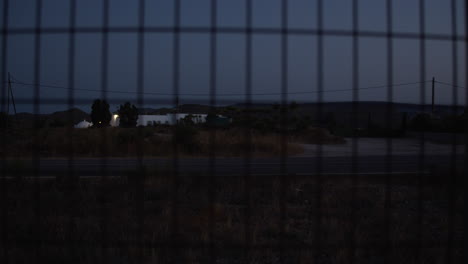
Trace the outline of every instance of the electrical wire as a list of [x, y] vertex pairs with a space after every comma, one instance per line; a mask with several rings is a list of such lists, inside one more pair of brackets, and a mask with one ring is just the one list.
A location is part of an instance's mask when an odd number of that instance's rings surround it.
[[[19, 80], [13, 77], [13, 84], [24, 86], [37, 86], [45, 88], [71, 90], [72, 88], [69, 87], [53, 85], [43, 84], [26, 83]], [[373, 86], [363, 87], [357, 88], [357, 90], [363, 90], [380, 89], [392, 87], [398, 87], [431, 82], [429, 80], [424, 82], [414, 82], [402, 83], [394, 84], [390, 86], [386, 85]], [[340, 92], [351, 92], [355, 89], [336, 89], [332, 90], [324, 90], [320, 91], [316, 90], [312, 91], [288, 92], [287, 95], [313, 94], [327, 93]], [[145, 92], [131, 91], [108, 90], [107, 89], [107, 93], [124, 94], [137, 94], [148, 95], [169, 96], [173, 96], [173, 94], [169, 93]], [[248, 95], [255, 96], [265, 96], [282, 95], [285, 93], [279, 92], [275, 93], [252, 93]], [[225, 94], [216, 94], [219, 96], [246, 96], [246, 93], [227, 93]], [[206, 94], [196, 93], [186, 93], [179, 95], [188, 96], [208, 96], [211, 94], [205, 93]], [[101, 90], [90, 89], [82, 88], [73, 88], [76, 91], [101, 92]]]
[[433, 81], [436, 83], [444, 85], [453, 87], [461, 89], [466, 89], [466, 87], [464, 87], [452, 84], [445, 82], [437, 81]]

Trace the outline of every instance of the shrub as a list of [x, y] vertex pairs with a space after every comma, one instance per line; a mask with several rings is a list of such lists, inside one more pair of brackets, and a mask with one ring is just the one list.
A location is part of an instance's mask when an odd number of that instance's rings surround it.
[[64, 127], [66, 126], [65, 122], [62, 121], [58, 119], [54, 119], [50, 124], [50, 127]]
[[179, 124], [174, 127], [174, 130], [173, 139], [176, 144], [183, 147], [188, 153], [193, 154], [195, 150], [199, 145], [199, 143], [197, 139], [198, 131], [195, 127], [183, 124]]
[[144, 138], [148, 138], [154, 135], [155, 134], [155, 130], [154, 127], [147, 126], [147, 127], [140, 128], [142, 129], [142, 133], [141, 133], [143, 137]]
[[192, 114], [190, 114], [186, 116], [179, 121], [180, 124], [183, 125], [190, 126], [194, 126], [195, 124], [194, 119], [193, 121], [194, 117]]
[[137, 139], [137, 131], [132, 129], [123, 129], [119, 131], [117, 135], [117, 140], [118, 144], [128, 144], [135, 143]]
[[425, 113], [421, 113], [417, 115], [412, 119], [410, 124], [411, 128], [417, 131], [426, 131], [431, 129], [431, 118], [429, 114]]
[[446, 116], [442, 119], [442, 123], [445, 131], [448, 132], [452, 132], [461, 133], [466, 131], [467, 123], [467, 117], [465, 113], [461, 115], [452, 115]]

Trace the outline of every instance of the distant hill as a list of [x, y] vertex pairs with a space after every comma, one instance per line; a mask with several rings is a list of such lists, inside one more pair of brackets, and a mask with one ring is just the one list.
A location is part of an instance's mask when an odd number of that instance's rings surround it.
[[74, 108], [64, 111], [55, 112], [49, 115], [45, 118], [47, 124], [55, 124], [60, 125], [58, 124], [63, 124], [67, 126], [69, 125], [73, 125], [79, 122], [84, 120], [89, 121], [91, 121], [90, 115], [87, 113], [77, 108]]
[[[184, 105], [180, 105], [177, 109], [177, 112], [181, 113], [198, 114], [206, 114], [210, 111], [210, 106], [197, 104], [182, 104]], [[176, 108], [160, 108], [156, 109], [150, 108], [140, 108], [139, 111], [140, 114], [158, 114], [162, 115], [176, 112]]]
[[[196, 114], [208, 114], [211, 108], [209, 105], [193, 104], [182, 104], [177, 109], [173, 107], [151, 108], [138, 108], [139, 114], [151, 115], [154, 114], [162, 115], [174, 112]], [[322, 112], [325, 113], [347, 114], [352, 112], [353, 108], [353, 102], [324, 102], [322, 105]], [[384, 102], [370, 102], [359, 102], [359, 111], [362, 113], [370, 113], [378, 115], [381, 115], [387, 112], [388, 103]], [[398, 103], [392, 103], [392, 108], [395, 114], [406, 112], [411, 116], [422, 111], [422, 107], [418, 104]], [[79, 109], [72, 109], [72, 110], [57, 112], [50, 114], [49, 118], [65, 121], [64, 114], [66, 117], [68, 112], [73, 110], [75, 116], [80, 117], [76, 121], [89, 120], [89, 115]], [[319, 107], [319, 103], [299, 103], [296, 111], [298, 114], [313, 115], [318, 112]], [[452, 106], [448, 105], [436, 105], [436, 113], [445, 114], [452, 113]], [[264, 103], [260, 104], [252, 104], [251, 107], [255, 109], [272, 109], [274, 103]], [[238, 104], [230, 105], [230, 107], [239, 108], [245, 108], [246, 104], [240, 103]], [[463, 105], [456, 108], [458, 113], [462, 113], [464, 109]], [[427, 112], [431, 110], [431, 105], [426, 105], [423, 109]], [[214, 109], [221, 109], [229, 106], [218, 106]]]
[[[411, 114], [422, 112], [423, 110], [427, 112], [431, 110], [431, 105], [426, 105], [422, 106], [418, 104], [400, 103], [391, 103], [392, 109], [395, 113], [401, 113], [405, 112]], [[322, 112], [348, 113], [353, 111], [353, 102], [325, 102], [321, 104]], [[365, 101], [365, 102], [358, 102], [359, 111], [362, 112], [383, 113], [387, 111], [388, 103], [382, 102]], [[315, 113], [319, 108], [319, 103], [298, 103], [297, 111], [303, 113]], [[435, 112], [442, 114], [451, 114], [453, 109], [451, 105], [435, 105]], [[271, 108], [273, 104], [252, 104], [251, 108]], [[458, 113], [462, 113], [466, 107], [463, 106], [456, 107]], [[244, 108], [247, 106], [241, 103], [233, 105], [233, 107]]]
[[[84, 120], [91, 121], [89, 114], [77, 108], [73, 108], [68, 110], [55, 112], [51, 114], [42, 114], [37, 116], [37, 120], [41, 126], [66, 126], [73, 125], [79, 122]], [[17, 126], [25, 128], [32, 128], [35, 120], [35, 115], [31, 113], [26, 113], [18, 113], [14, 118]]]

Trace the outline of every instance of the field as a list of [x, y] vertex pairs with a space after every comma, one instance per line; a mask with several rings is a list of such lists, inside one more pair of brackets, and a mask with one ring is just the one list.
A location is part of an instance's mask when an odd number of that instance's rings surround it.
[[223, 177], [212, 178], [197, 173], [174, 175], [167, 172], [143, 171], [129, 172], [127, 177], [120, 178], [84, 179], [59, 178], [52, 180], [17, 179], [5, 182], [2, 200], [5, 210], [2, 216], [6, 221], [7, 247], [7, 254], [11, 263], [34, 263], [40, 259], [43, 263], [102, 263], [103, 259], [110, 263], [205, 263], [215, 259], [217, 263], [280, 263], [281, 259], [288, 263], [348, 263], [354, 252], [355, 263], [382, 263], [387, 255], [390, 263], [418, 263], [418, 256], [425, 263], [447, 263], [449, 255], [457, 264], [463, 251], [456, 246], [461, 244], [463, 229], [461, 210], [463, 202], [460, 190], [449, 190], [448, 179], [442, 175], [425, 178], [420, 190], [415, 175], [405, 175], [392, 179], [392, 185], [387, 190], [384, 176], [360, 176], [355, 186], [350, 175], [323, 178], [320, 184], [315, 176]]
[[[78, 157], [134, 157], [140, 154], [149, 157], [172, 157], [176, 148], [181, 156], [209, 156], [212, 151], [218, 156], [242, 156], [250, 149], [252, 154], [258, 156], [278, 156], [282, 150], [282, 136], [279, 132], [261, 133], [257, 131], [251, 131], [250, 143], [247, 139], [246, 130], [238, 128], [210, 130], [205, 128], [184, 126], [172, 127], [163, 126], [159, 127], [119, 128], [112, 127], [99, 129], [43, 128], [36, 131], [29, 129], [17, 129], [5, 131], [5, 136], [1, 151], [9, 158], [18, 157], [31, 157], [34, 153], [42, 157], [67, 157], [71, 155]], [[291, 155], [301, 153], [303, 150], [300, 144], [307, 143], [341, 144], [345, 140], [328, 134], [324, 129], [310, 129], [306, 132], [290, 134], [286, 138], [287, 153]]]

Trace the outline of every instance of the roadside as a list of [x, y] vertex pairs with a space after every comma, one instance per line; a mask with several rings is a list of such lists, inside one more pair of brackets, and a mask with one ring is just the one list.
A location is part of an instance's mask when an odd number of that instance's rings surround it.
[[[437, 144], [447, 144], [449, 145], [453, 144], [460, 145], [466, 144], [467, 140], [467, 134], [463, 133], [452, 133], [432, 132], [424, 132], [424, 137], [425, 141], [430, 142]], [[406, 133], [406, 137], [415, 139], [419, 139], [421, 136], [421, 132], [410, 131]]]
[[172, 157], [176, 154], [181, 157], [208, 157], [213, 154], [218, 157], [242, 157], [249, 151], [253, 157], [279, 157], [285, 150], [289, 157], [303, 152], [301, 143], [343, 144], [344, 140], [340, 137], [332, 135], [322, 128], [310, 128], [299, 131], [288, 131], [286, 139], [281, 132], [275, 131], [268, 132], [241, 128], [217, 128], [213, 129], [199, 126], [179, 125], [177, 126], [166, 126], [131, 128], [112, 127], [83, 129], [57, 128], [43, 128], [36, 130], [28, 129], [4, 130], [4, 142], [0, 154], [9, 158], [30, 158], [34, 155], [44, 158], [60, 158], [72, 156], [76, 158], [123, 157], [131, 158], [140, 156], [151, 157]]
[[[297, 156], [299, 157], [315, 157], [319, 156], [330, 157], [351, 157], [353, 154], [353, 138], [346, 138], [346, 143], [342, 144], [328, 145], [321, 145], [321, 152], [319, 152], [319, 145], [309, 144], [301, 144], [305, 151]], [[384, 138], [356, 138], [357, 144], [357, 151], [359, 156], [384, 156], [387, 154], [388, 144], [387, 146], [388, 140]], [[419, 155], [423, 148], [418, 138], [391, 138], [391, 154], [400, 156], [403, 155], [410, 155], [415, 156]], [[450, 144], [443, 144], [425, 141], [424, 144], [424, 153], [427, 155], [433, 154], [442, 155], [451, 155], [454, 147]], [[465, 154], [465, 145], [460, 144], [455, 146], [455, 154]]]

